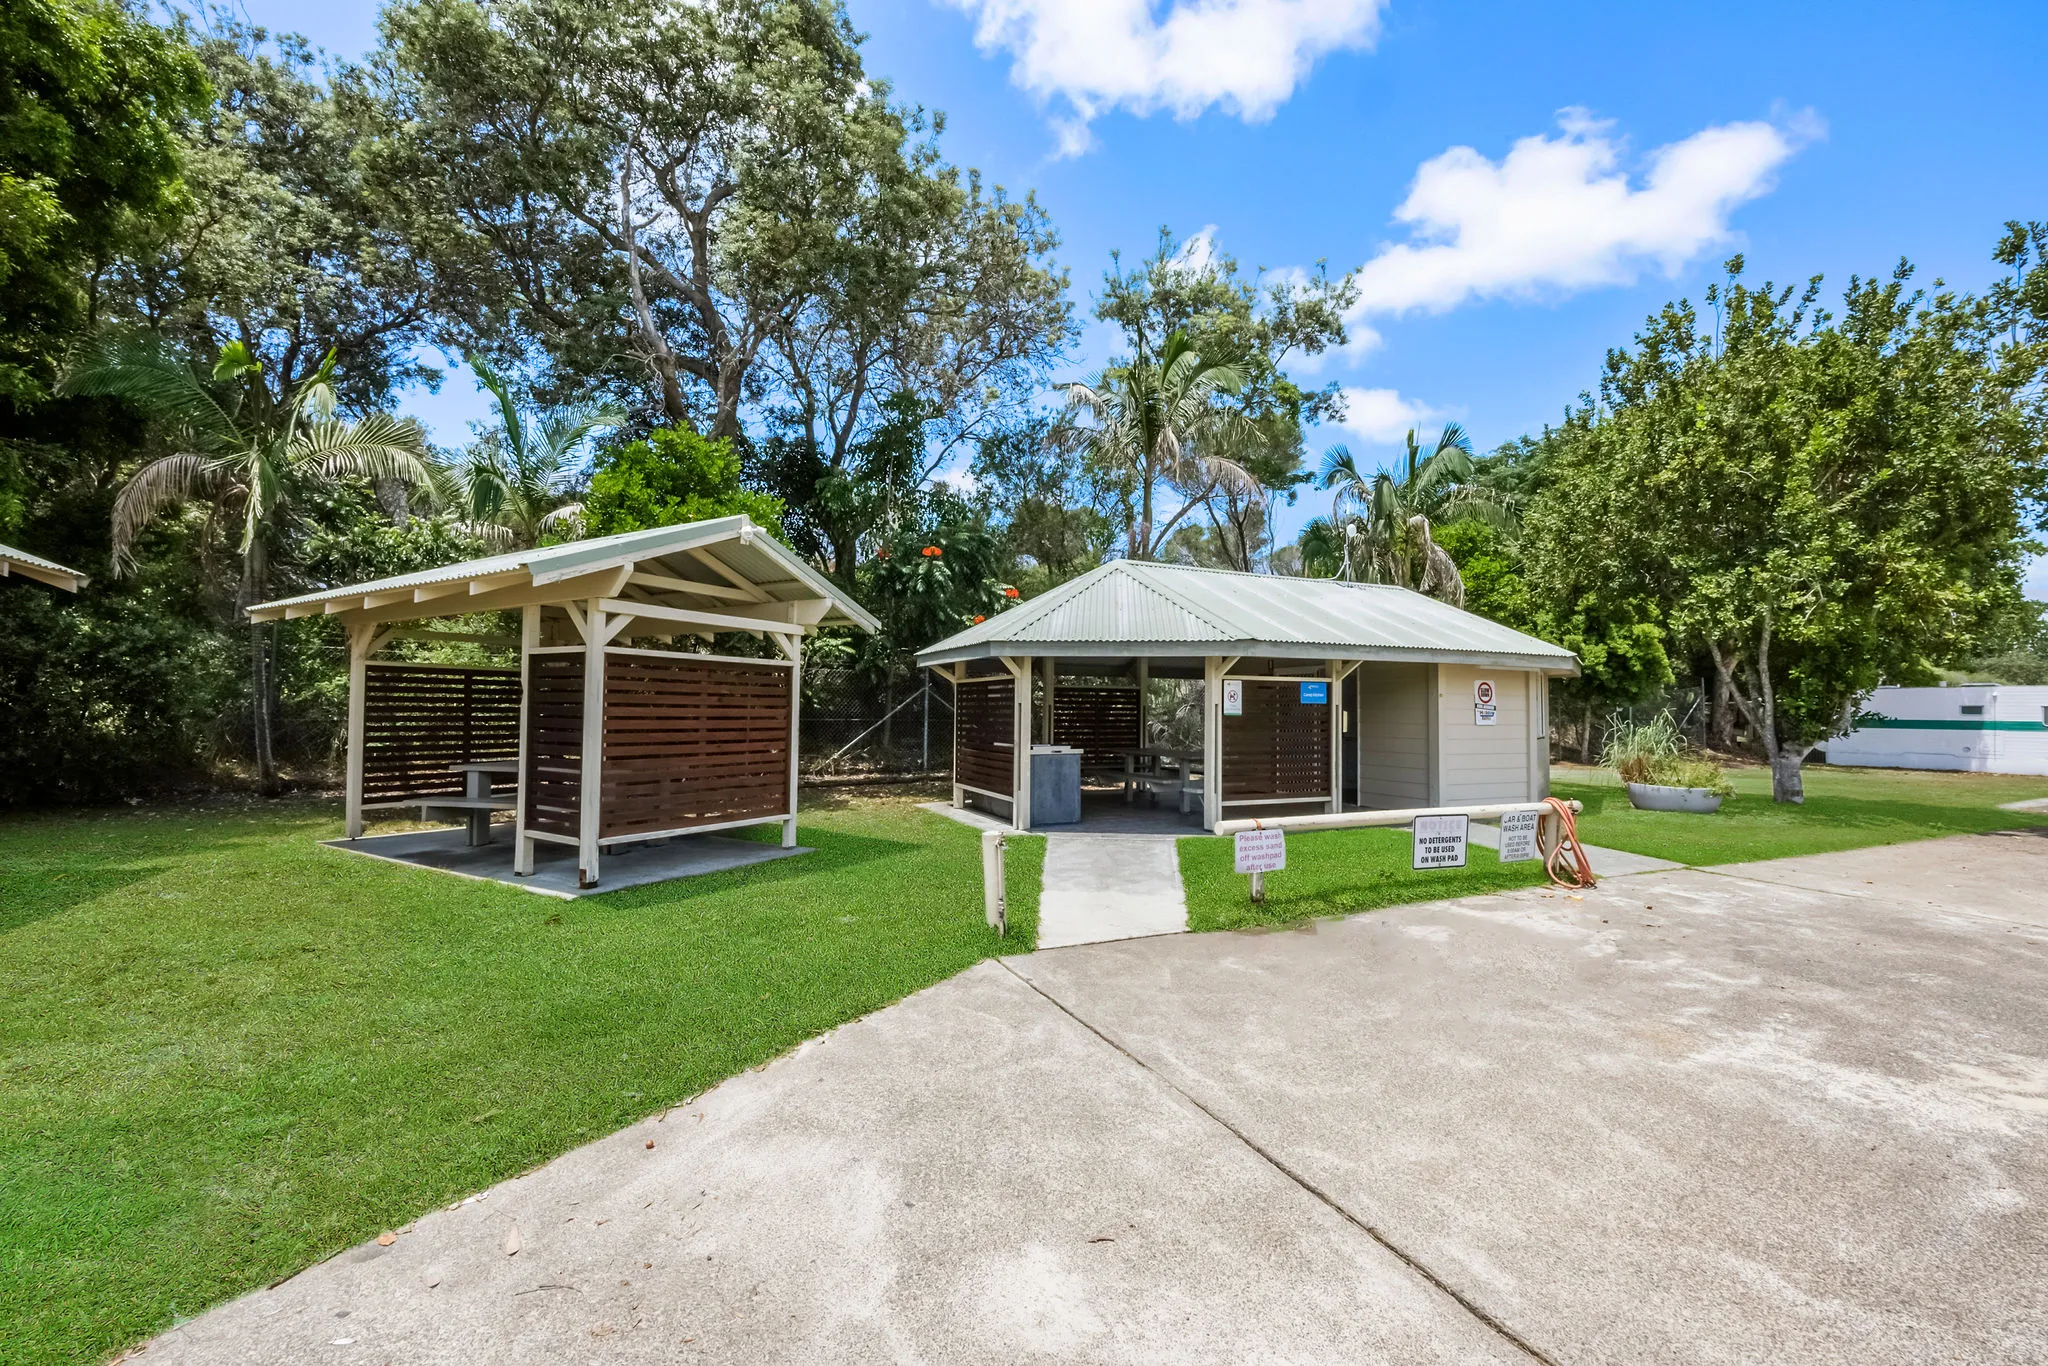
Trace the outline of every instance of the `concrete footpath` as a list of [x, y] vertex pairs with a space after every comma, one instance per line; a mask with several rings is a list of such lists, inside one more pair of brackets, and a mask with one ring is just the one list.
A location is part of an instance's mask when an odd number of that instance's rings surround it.
[[991, 961], [489, 1193], [184, 1324], [148, 1346], [145, 1362], [1212, 1362], [1891, 1363], [2048, 1361], [2048, 913], [2048, 837], [2009, 834], [1754, 865], [1621, 876], [1580, 898], [1541, 889], [1407, 907], [1289, 930], [1155, 937]]

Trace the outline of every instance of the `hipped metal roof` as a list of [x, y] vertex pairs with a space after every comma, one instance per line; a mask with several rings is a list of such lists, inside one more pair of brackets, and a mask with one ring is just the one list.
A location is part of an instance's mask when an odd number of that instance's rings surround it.
[[[561, 600], [573, 601], [597, 575], [629, 566], [668, 574], [679, 580], [701, 580], [716, 589], [728, 581], [721, 575], [706, 572], [706, 556], [776, 601], [823, 600], [830, 605], [818, 626], [854, 626], [871, 631], [880, 629], [876, 619], [827, 577], [742, 514], [717, 519], [598, 537], [536, 549], [522, 550], [273, 601], [248, 609], [253, 620], [372, 609], [388, 618], [401, 611], [407, 591], [421, 606], [418, 617], [455, 614], [495, 606], [493, 599], [525, 589], [559, 587]], [[468, 594], [448, 594], [446, 586], [468, 581]], [[465, 600], [472, 594], [480, 599], [473, 607]]]
[[85, 574], [57, 563], [12, 547], [0, 544], [0, 578], [16, 575], [32, 578], [75, 594], [89, 580]]
[[1458, 663], [1576, 675], [1579, 662], [1567, 650], [1405, 588], [1117, 560], [921, 651], [916, 660], [926, 666], [1006, 656], [1084, 658], [1248, 656], [1262, 657]]

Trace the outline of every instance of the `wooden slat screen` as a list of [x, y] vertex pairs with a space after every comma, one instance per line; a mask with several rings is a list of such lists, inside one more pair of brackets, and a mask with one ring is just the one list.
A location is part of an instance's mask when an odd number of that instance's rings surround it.
[[1084, 766], [1118, 766], [1121, 762], [1121, 752], [1139, 747], [1139, 694], [1136, 686], [1094, 686], [1058, 684], [1053, 693], [1053, 744], [1082, 748]]
[[607, 651], [601, 838], [782, 815], [789, 812], [791, 669], [768, 664]]
[[518, 670], [472, 666], [430, 666], [371, 662], [365, 666], [363, 801], [372, 804], [465, 794], [465, 774], [449, 771], [453, 763], [517, 759], [520, 681]]
[[573, 838], [580, 836], [580, 786], [581, 782], [584, 656], [581, 651], [537, 654], [529, 655], [529, 692], [526, 713], [527, 754], [524, 780], [525, 822], [528, 829]]
[[1223, 801], [1291, 798], [1327, 801], [1330, 793], [1331, 708], [1327, 705], [1303, 705], [1299, 700], [1299, 683], [1243, 679], [1243, 716], [1222, 718], [1223, 771], [1221, 793]]
[[956, 686], [955, 782], [1006, 797], [1015, 790], [1014, 714], [1015, 684], [1010, 677], [970, 681]]

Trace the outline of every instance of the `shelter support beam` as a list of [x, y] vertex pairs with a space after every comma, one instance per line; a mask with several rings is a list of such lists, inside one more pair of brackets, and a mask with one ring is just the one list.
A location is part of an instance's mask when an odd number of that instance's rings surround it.
[[1203, 827], [1213, 831], [1219, 821], [1223, 783], [1222, 762], [1222, 687], [1224, 660], [1212, 656], [1204, 659], [1203, 715]]
[[1012, 825], [1020, 832], [1029, 830], [1031, 817], [1031, 685], [1034, 660], [1027, 658], [1005, 657], [1003, 662], [1013, 678], [1012, 734], [1013, 738]]
[[795, 848], [797, 841], [797, 816], [799, 804], [799, 728], [802, 680], [802, 637], [780, 638], [791, 660], [790, 677], [790, 732], [788, 786], [788, 814], [782, 822], [782, 848]]
[[360, 839], [364, 833], [363, 794], [365, 763], [365, 727], [367, 662], [375, 634], [374, 627], [357, 624], [349, 629], [349, 687], [346, 741], [347, 749], [345, 787], [345, 836], [351, 840]]
[[592, 599], [585, 605], [582, 622], [585, 656], [579, 806], [579, 887], [598, 886], [600, 875], [600, 843], [603, 767], [605, 660], [607, 621], [603, 599]]
[[521, 609], [521, 693], [518, 772], [515, 790], [517, 804], [515, 810], [514, 876], [532, 876], [535, 867], [536, 843], [527, 832], [528, 739], [530, 727], [532, 654], [542, 643], [541, 606], [529, 605]]

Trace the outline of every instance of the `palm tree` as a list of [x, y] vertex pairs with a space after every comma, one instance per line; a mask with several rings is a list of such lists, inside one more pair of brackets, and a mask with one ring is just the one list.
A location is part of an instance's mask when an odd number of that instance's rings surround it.
[[[268, 597], [269, 552], [298, 495], [351, 480], [387, 481], [412, 489], [432, 489], [434, 479], [424, 435], [414, 421], [376, 412], [351, 423], [336, 416], [333, 351], [282, 405], [245, 417], [242, 382], [262, 367], [240, 341], [223, 347], [208, 377], [158, 340], [132, 339], [109, 342], [90, 351], [64, 377], [59, 392], [125, 398], [166, 425], [179, 449], [138, 470], [117, 493], [112, 520], [113, 571], [118, 576], [134, 569], [133, 543], [157, 517], [195, 503], [206, 504], [216, 517], [240, 521], [238, 612]], [[276, 787], [266, 627], [251, 624], [251, 659], [254, 744], [260, 779], [266, 794]]]
[[[1126, 480], [1138, 506], [1132, 509], [1127, 532], [1127, 555], [1133, 559], [1153, 559], [1177, 522], [1222, 487], [1256, 488], [1256, 481], [1238, 462], [1202, 450], [1204, 440], [1237, 417], [1213, 401], [1220, 394], [1235, 394], [1243, 388], [1243, 376], [1236, 367], [1203, 359], [1183, 331], [1171, 333], [1156, 360], [1148, 359], [1141, 348], [1130, 364], [1108, 371], [1093, 384], [1077, 383], [1066, 386], [1069, 404], [1088, 413], [1095, 424], [1086, 436], [1097, 460]], [[1154, 492], [1163, 483], [1181, 492], [1186, 500], [1178, 511], [1155, 528]]]
[[521, 411], [504, 380], [482, 360], [471, 358], [471, 367], [494, 401], [499, 415], [499, 429], [474, 445], [454, 474], [467, 530], [506, 549], [535, 547], [550, 530], [575, 527], [580, 521], [582, 506], [572, 498], [579, 449], [595, 430], [616, 426], [624, 416], [610, 406], [584, 405], [542, 413]]
[[1413, 428], [1406, 435], [1405, 471], [1398, 477], [1383, 470], [1367, 475], [1344, 445], [1332, 446], [1324, 456], [1319, 487], [1335, 490], [1330, 527], [1344, 548], [1338, 576], [1409, 587], [1461, 607], [1465, 589], [1455, 562], [1434, 540], [1432, 527], [1470, 518], [1504, 531], [1513, 524], [1510, 509], [1490, 492], [1471, 483], [1474, 467], [1470, 438], [1458, 423], [1446, 424], [1426, 458]]

